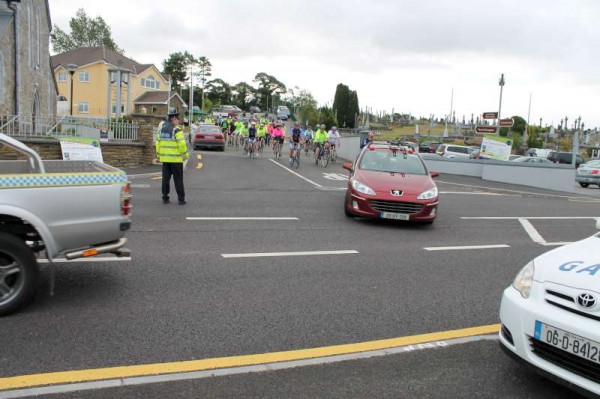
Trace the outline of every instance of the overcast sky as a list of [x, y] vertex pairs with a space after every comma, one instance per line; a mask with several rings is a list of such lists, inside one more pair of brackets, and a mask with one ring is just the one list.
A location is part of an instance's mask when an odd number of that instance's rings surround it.
[[336, 85], [342, 82], [357, 91], [361, 107], [425, 116], [443, 117], [451, 110], [451, 93], [454, 89], [453, 109], [459, 119], [498, 110], [500, 89], [498, 82], [501, 73], [505, 74], [501, 116], [519, 115], [527, 119], [529, 99], [532, 92], [530, 124], [558, 124], [566, 115], [570, 122], [580, 116], [587, 127], [600, 127], [600, 0], [459, 0], [362, 0], [204, 0], [200, 2], [185, 0], [156, 1], [152, 0], [49, 0], [52, 23], [69, 32], [68, 22], [81, 7], [89, 17], [101, 16], [111, 27], [114, 40], [127, 56], [141, 63], [153, 63], [162, 71], [162, 63], [170, 53], [187, 50], [196, 56], [207, 56], [213, 65], [213, 78], [220, 78], [233, 85], [241, 81], [251, 83], [257, 72], [265, 72], [276, 77], [289, 87], [298, 87], [309, 90], [321, 104], [332, 104]]

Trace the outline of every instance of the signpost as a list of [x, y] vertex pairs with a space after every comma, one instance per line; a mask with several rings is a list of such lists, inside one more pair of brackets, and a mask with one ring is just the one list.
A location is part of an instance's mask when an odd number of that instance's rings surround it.
[[506, 119], [500, 119], [499, 124], [499, 126], [504, 127], [511, 127], [514, 125], [514, 121], [512, 118], [508, 118]]
[[494, 126], [477, 126], [476, 128], [476, 132], [479, 133], [491, 133], [495, 134], [497, 128]]
[[483, 119], [497, 119], [498, 117], [498, 112], [484, 112], [483, 115]]

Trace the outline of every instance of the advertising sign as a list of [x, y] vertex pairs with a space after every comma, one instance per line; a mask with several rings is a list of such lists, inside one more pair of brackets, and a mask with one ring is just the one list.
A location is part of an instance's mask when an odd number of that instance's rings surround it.
[[69, 138], [60, 138], [60, 142], [63, 160], [86, 160], [103, 162], [103, 159], [99, 140], [97, 139], [71, 137]]
[[490, 135], [485, 135], [482, 140], [481, 146], [480, 153], [479, 157], [483, 159], [492, 159], [497, 160], [508, 161], [511, 153], [512, 145], [512, 141], [510, 138]]

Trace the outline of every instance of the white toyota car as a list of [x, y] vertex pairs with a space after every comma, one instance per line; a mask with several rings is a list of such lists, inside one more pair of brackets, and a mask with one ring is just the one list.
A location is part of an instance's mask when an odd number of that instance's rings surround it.
[[[500, 309], [501, 329], [499, 335], [501, 349], [514, 358], [532, 365], [539, 372], [588, 396], [600, 397], [600, 232], [588, 238], [554, 249], [536, 258], [521, 269], [511, 286], [504, 291]], [[600, 231], [600, 217], [595, 224]]]

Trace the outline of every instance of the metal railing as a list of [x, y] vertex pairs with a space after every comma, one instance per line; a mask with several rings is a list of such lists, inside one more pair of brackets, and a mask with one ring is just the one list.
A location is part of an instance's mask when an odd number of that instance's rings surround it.
[[60, 137], [69, 136], [87, 138], [93, 138], [110, 141], [120, 141], [133, 142], [138, 141], [138, 136], [139, 126], [136, 122], [118, 121], [99, 118], [86, 118], [69, 116], [55, 117], [24, 115], [0, 115], [0, 132], [12, 137]]

